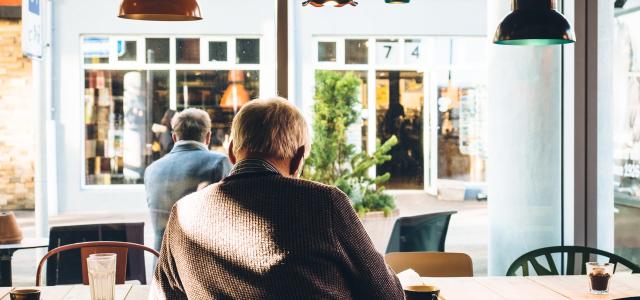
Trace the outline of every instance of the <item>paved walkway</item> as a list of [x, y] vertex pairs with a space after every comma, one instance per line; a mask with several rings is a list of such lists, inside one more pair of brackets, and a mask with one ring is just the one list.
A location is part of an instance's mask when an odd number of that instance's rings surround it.
[[[457, 201], [441, 201], [422, 193], [420, 194], [401, 194], [397, 196], [397, 204], [401, 216], [406, 216], [443, 211], [455, 210], [459, 212], [452, 217], [446, 243], [446, 252], [463, 252], [468, 254], [472, 257], [474, 264], [474, 271], [476, 276], [487, 275], [487, 262], [488, 220], [486, 202], [468, 201], [463, 202]], [[102, 213], [84, 213], [82, 214], [68, 214], [52, 217], [49, 226], [55, 226], [94, 223], [141, 222], [146, 222], [148, 217], [144, 214], [125, 214], [113, 215]], [[29, 286], [34, 284], [37, 263], [44, 254], [46, 250], [22, 250], [15, 253], [13, 261], [13, 280], [15, 286]], [[30, 237], [34, 235], [34, 214], [30, 211], [21, 211], [16, 213], [21, 227], [25, 236]], [[385, 233], [372, 233], [372, 239], [379, 244], [378, 249], [383, 252], [386, 237], [382, 238]], [[148, 225], [145, 229], [145, 244], [153, 246], [153, 235]], [[148, 262], [148, 279], [151, 272]]]

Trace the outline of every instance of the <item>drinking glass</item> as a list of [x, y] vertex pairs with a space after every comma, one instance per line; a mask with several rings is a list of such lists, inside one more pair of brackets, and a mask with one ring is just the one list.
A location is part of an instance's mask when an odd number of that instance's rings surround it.
[[590, 292], [593, 294], [609, 294], [609, 286], [610, 280], [613, 274], [614, 264], [607, 263], [587, 262], [586, 267], [587, 275], [589, 280]]
[[87, 259], [88, 274], [92, 300], [114, 300], [115, 292], [116, 259], [116, 254], [110, 253], [102, 253], [98, 254], [91, 254]]

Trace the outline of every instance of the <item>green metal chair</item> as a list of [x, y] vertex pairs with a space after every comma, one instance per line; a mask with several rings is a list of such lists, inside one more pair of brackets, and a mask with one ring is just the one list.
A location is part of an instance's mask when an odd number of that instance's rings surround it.
[[[640, 267], [632, 262], [624, 258], [612, 253], [594, 248], [579, 246], [557, 246], [542, 248], [528, 252], [518, 258], [512, 263], [507, 272], [506, 276], [517, 276], [516, 272], [522, 268], [522, 276], [530, 276], [529, 264], [538, 276], [555, 275], [561, 275], [559, 272], [553, 257], [554, 254], [566, 255], [566, 269], [563, 275], [576, 275], [576, 254], [580, 254], [581, 257], [580, 274], [586, 275], [586, 263], [590, 261], [595, 261], [590, 257], [595, 256], [600, 256], [608, 258], [610, 263], [614, 264], [614, 273], [619, 263], [628, 268], [634, 273], [640, 273]], [[538, 257], [546, 260], [546, 267], [538, 261]]]

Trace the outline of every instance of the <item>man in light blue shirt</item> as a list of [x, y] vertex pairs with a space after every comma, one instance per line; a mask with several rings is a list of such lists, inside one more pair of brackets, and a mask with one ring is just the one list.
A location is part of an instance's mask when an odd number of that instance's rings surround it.
[[177, 114], [172, 121], [174, 146], [170, 153], [148, 166], [145, 172], [144, 179], [147, 201], [151, 216], [151, 221], [155, 236], [155, 249], [159, 251], [166, 224], [172, 207], [181, 198], [213, 183], [217, 182], [226, 177], [232, 166], [228, 159], [225, 155], [209, 151], [208, 146], [211, 136], [211, 121], [209, 115], [204, 110], [189, 108]]

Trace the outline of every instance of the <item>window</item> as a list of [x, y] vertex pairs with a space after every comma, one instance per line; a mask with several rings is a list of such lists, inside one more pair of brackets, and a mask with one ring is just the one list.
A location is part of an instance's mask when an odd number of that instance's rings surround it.
[[228, 61], [227, 54], [227, 48], [228, 46], [226, 41], [211, 41], [208, 43], [209, 47], [209, 61], [212, 62], [226, 62]]
[[[316, 69], [358, 72], [363, 82], [361, 135], [363, 148], [371, 152], [377, 139], [384, 141], [395, 135], [399, 141], [392, 151], [392, 160], [375, 168], [378, 176], [390, 172], [392, 178], [384, 185], [389, 190], [410, 190], [437, 189], [439, 181], [447, 181], [448, 186], [459, 186], [464, 189], [468, 182], [484, 183], [485, 178], [486, 148], [486, 89], [483, 44], [483, 38], [378, 38], [360, 39], [319, 37], [315, 45], [317, 53]], [[474, 193], [481, 193], [481, 186]], [[345, 51], [334, 51], [343, 47]], [[373, 49], [369, 49], [368, 45], [374, 45]], [[366, 83], [373, 83], [372, 88]], [[374, 59], [369, 60], [370, 53]]]
[[236, 62], [239, 64], [256, 64], [260, 63], [260, 41], [257, 39], [236, 39]]
[[359, 40], [346, 40], [345, 42], [346, 64], [368, 64], [368, 40], [363, 40], [357, 39]]
[[481, 72], [454, 70], [449, 69], [436, 73], [437, 97], [436, 101], [438, 120], [437, 134], [438, 154], [438, 179], [455, 180], [470, 182], [485, 182], [486, 141], [487, 103], [486, 85]]
[[337, 56], [337, 47], [336, 42], [319, 42], [318, 45], [318, 61], [321, 62], [336, 62]]
[[640, 225], [640, 55], [640, 12], [634, 12], [616, 17], [616, 26], [613, 87], [614, 93], [613, 109], [614, 173], [614, 196], [615, 252], [639, 265], [640, 263], [640, 240], [637, 229]]
[[[212, 121], [212, 135], [210, 150], [224, 151], [223, 145], [228, 139], [232, 119], [242, 105], [259, 96], [261, 71], [260, 64], [260, 38], [235, 38], [236, 43], [229, 43], [227, 38], [191, 37], [146, 37], [88, 36], [81, 38], [84, 64], [84, 129], [85, 142], [84, 153], [85, 185], [142, 184], [145, 167], [169, 152], [173, 146], [170, 121], [175, 112], [191, 107], [203, 109], [210, 114]], [[227, 50], [233, 44], [236, 48], [232, 53]], [[145, 49], [144, 53], [139, 53], [138, 49]]]
[[159, 63], [169, 63], [170, 56], [169, 51], [170, 46], [169, 43], [170, 43], [168, 38], [150, 38], [146, 40], [146, 62], [150, 64]]
[[176, 41], [176, 63], [181, 64], [198, 64], [200, 61], [200, 40], [197, 38], [177, 38]]

